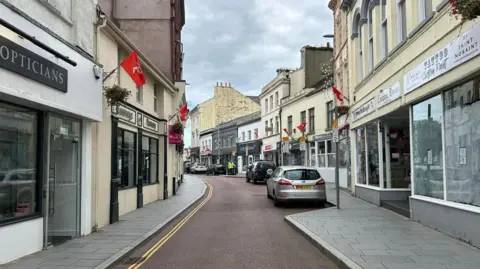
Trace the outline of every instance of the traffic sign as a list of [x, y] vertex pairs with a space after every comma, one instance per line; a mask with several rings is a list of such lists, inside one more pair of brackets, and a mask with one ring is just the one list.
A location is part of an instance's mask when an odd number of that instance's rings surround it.
[[287, 136], [288, 137], [283, 137], [283, 141], [286, 142], [290, 141], [289, 140], [289, 137]]
[[337, 129], [338, 127], [338, 119], [335, 119], [333, 120], [332, 129]]
[[301, 143], [305, 143], [305, 138], [303, 135], [301, 138], [300, 136], [300, 141]]

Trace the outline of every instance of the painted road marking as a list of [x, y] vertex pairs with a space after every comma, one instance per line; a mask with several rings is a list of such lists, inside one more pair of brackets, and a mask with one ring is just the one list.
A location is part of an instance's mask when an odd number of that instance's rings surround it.
[[149, 250], [145, 252], [145, 254], [134, 262], [128, 269], [137, 269], [141, 266], [148, 260], [180, 229], [191, 217], [207, 203], [212, 196], [213, 190], [213, 186], [206, 182], [205, 183], [209, 186], [209, 191], [207, 196], [204, 201], [203, 201], [168, 233], [153, 246]]

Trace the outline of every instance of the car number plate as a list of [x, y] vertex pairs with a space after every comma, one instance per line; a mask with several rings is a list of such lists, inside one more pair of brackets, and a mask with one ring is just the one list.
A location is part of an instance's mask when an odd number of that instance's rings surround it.
[[312, 186], [296, 186], [296, 189], [307, 190], [311, 190], [312, 188]]

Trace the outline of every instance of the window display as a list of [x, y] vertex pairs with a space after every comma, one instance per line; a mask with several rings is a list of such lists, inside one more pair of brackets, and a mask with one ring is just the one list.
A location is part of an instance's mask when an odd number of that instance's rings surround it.
[[366, 131], [368, 156], [367, 160], [368, 164], [367, 166], [368, 172], [368, 179], [367, 184], [373, 186], [379, 186], [380, 179], [379, 168], [379, 161], [378, 138], [378, 122], [373, 122], [365, 126]]
[[[141, 169], [143, 176], [143, 184], [153, 184], [158, 182], [158, 139], [151, 138], [143, 135], [142, 140], [142, 155], [143, 157]], [[201, 162], [204, 164], [207, 162]]]
[[135, 164], [136, 158], [136, 134], [132, 132], [120, 129], [118, 131], [118, 152], [117, 156], [118, 166], [118, 176], [121, 180], [121, 187], [126, 188], [135, 186], [136, 182], [135, 174], [136, 174]]
[[440, 199], [444, 198], [443, 174], [442, 120], [442, 103], [441, 96], [438, 95], [413, 106], [412, 111], [412, 129], [413, 157], [414, 165], [413, 169], [414, 183], [414, 194], [421, 195]]
[[367, 176], [366, 171], [366, 139], [365, 128], [361, 127], [356, 130], [356, 163], [357, 183], [362, 184], [366, 184], [366, 180]]
[[479, 116], [480, 112], [480, 77], [444, 93], [445, 124], [445, 146], [446, 150], [445, 154], [446, 172], [446, 195], [447, 201], [456, 202], [476, 206], [480, 206], [480, 120]]
[[7, 105], [0, 102], [0, 221], [39, 212], [40, 207], [37, 203], [38, 198], [36, 194], [40, 184], [37, 181], [36, 166], [37, 142], [37, 113], [23, 108]]

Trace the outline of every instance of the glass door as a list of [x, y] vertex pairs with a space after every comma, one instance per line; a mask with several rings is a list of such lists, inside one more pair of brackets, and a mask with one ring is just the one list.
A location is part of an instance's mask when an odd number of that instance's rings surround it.
[[64, 117], [49, 116], [49, 161], [48, 182], [45, 186], [46, 196], [45, 202], [47, 217], [45, 226], [45, 246], [57, 245], [79, 236], [80, 232], [80, 189], [81, 185], [80, 174], [80, 167], [81, 160], [80, 155], [81, 125], [80, 121]]

